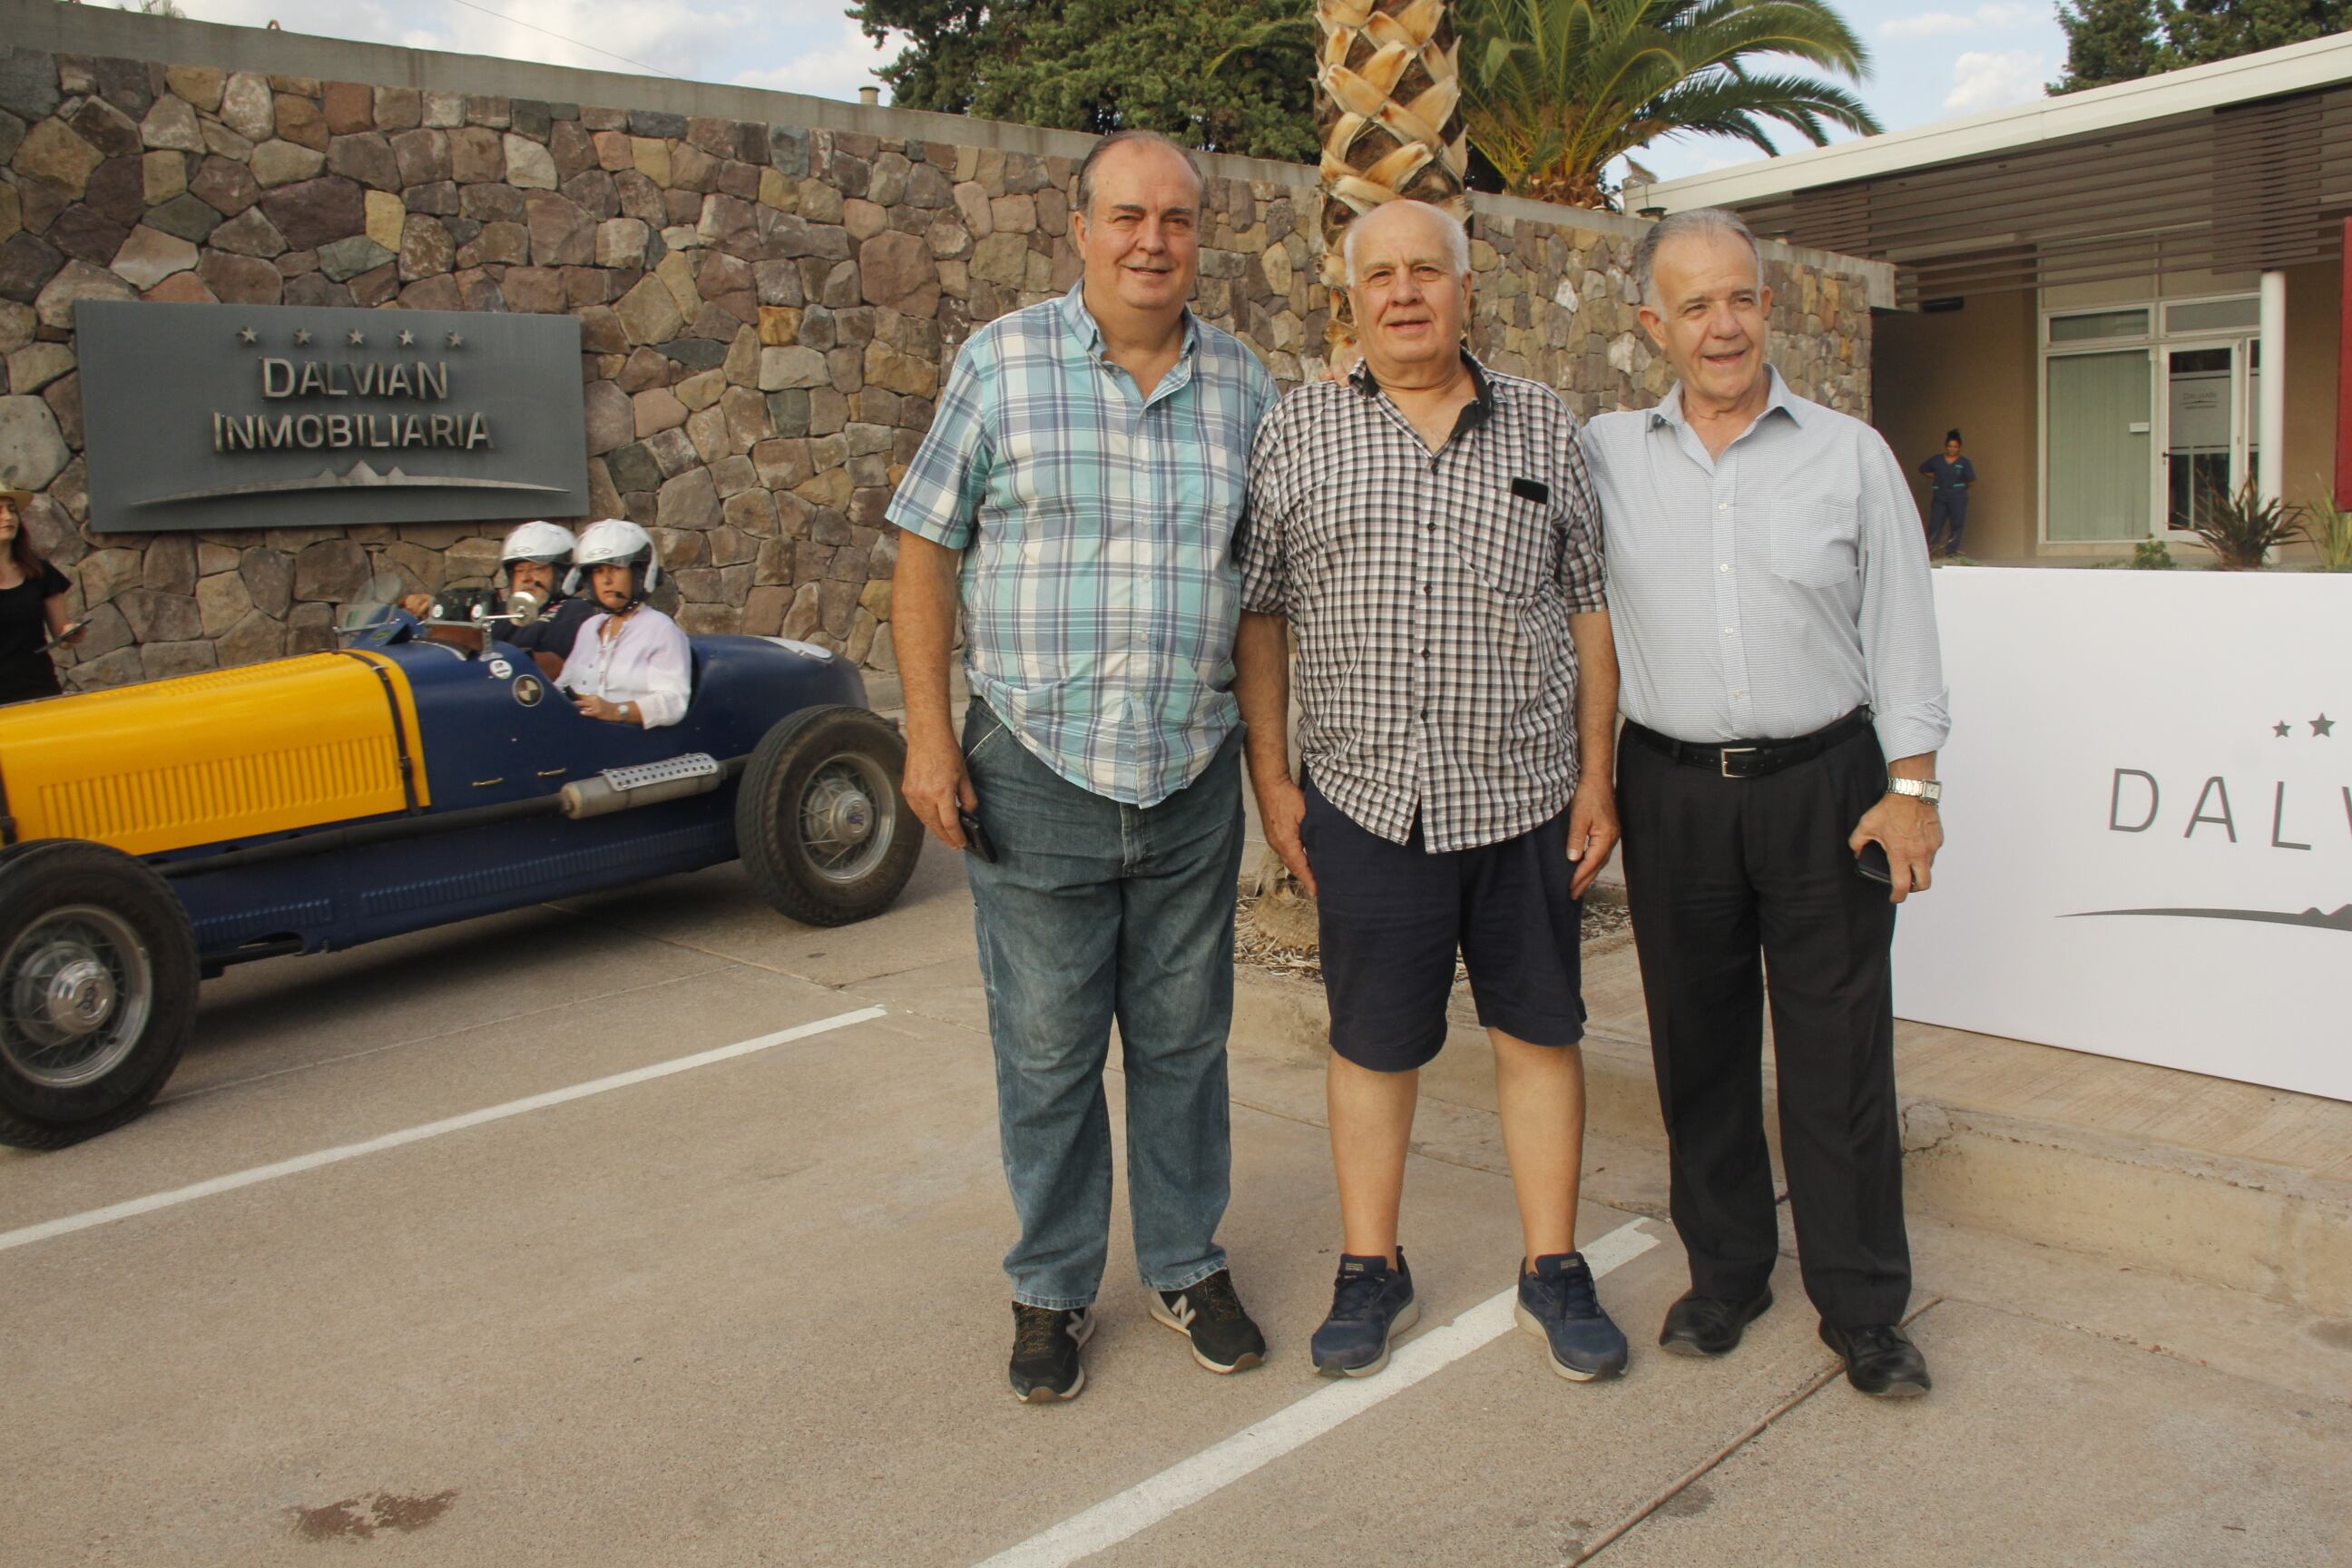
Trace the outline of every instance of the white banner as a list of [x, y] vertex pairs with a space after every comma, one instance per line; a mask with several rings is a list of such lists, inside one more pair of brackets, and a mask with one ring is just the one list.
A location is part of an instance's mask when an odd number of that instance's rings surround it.
[[2070, 570], [1943, 569], [1936, 574], [1937, 603], [1955, 731], [1940, 760], [1947, 840], [1930, 892], [1904, 904], [1895, 948], [1895, 1008], [1906, 1018], [2352, 1100], [2352, 575]]

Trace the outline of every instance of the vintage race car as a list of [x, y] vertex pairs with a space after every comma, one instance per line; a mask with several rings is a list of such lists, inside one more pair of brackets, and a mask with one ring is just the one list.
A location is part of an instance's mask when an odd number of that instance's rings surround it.
[[905, 754], [897, 731], [868, 710], [858, 672], [823, 648], [782, 639], [721, 636], [693, 637], [693, 696], [681, 723], [651, 731], [583, 717], [530, 657], [499, 642], [461, 646], [409, 637], [407, 622], [385, 610], [357, 647], [0, 710], [0, 1143], [60, 1147], [129, 1120], [161, 1090], [190, 1035], [199, 981], [244, 960], [327, 950], [740, 858], [756, 890], [784, 915], [815, 925], [845, 924], [887, 909], [911, 877], [921, 837], [896, 786]]

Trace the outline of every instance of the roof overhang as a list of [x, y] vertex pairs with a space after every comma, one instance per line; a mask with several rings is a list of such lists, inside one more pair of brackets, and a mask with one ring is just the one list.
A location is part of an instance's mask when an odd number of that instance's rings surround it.
[[2352, 35], [2342, 35], [2165, 75], [1742, 165], [1651, 186], [1649, 205], [1673, 212], [1711, 205], [1736, 209], [1764, 237], [1897, 263], [1902, 301], [2147, 275], [2160, 269], [2259, 270], [2339, 256], [2343, 217], [2352, 214]]

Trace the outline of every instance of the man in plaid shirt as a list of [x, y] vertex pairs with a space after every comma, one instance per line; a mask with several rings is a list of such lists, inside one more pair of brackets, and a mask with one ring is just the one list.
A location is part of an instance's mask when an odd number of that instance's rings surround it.
[[[1151, 132], [1119, 132], [1099, 142], [1077, 171], [1071, 217], [1085, 274], [1069, 294], [1003, 316], [975, 331], [956, 360], [929, 430], [888, 510], [901, 532], [893, 613], [908, 709], [905, 798], [931, 830], [966, 857], [997, 1064], [1003, 1154], [1022, 1233], [1004, 1260], [1013, 1294], [1013, 1391], [1033, 1404], [1076, 1397], [1108, 1244], [1113, 1165], [1102, 1077], [1114, 1016], [1123, 1040], [1134, 1245], [1152, 1317], [1187, 1338], [1200, 1364], [1223, 1373], [1259, 1364], [1265, 1343], [1240, 1303], [1215, 1235], [1229, 1196], [1228, 1072], [1234, 892], [1244, 837], [1237, 706], [1230, 689], [1239, 584], [1231, 547], [1244, 500], [1249, 446], [1276, 387], [1249, 351], [1187, 310], [1197, 270], [1202, 176], [1188, 153]], [[959, 598], [966, 626], [971, 700], [960, 746], [950, 722], [948, 663]]]
[[[1574, 1238], [1583, 1122], [1579, 901], [1617, 840], [1612, 764], [1617, 678], [1602, 574], [1600, 516], [1571, 415], [1547, 386], [1487, 371], [1462, 346], [1473, 284], [1463, 226], [1439, 208], [1399, 200], [1361, 217], [1346, 234], [1348, 278], [1365, 357], [1349, 380], [1302, 386], [1265, 419], [1253, 455], [1236, 666], [1251, 773], [1270, 844], [1319, 901], [1321, 958], [1331, 1016], [1328, 1093], [1344, 1239], [1333, 1308], [1312, 1344], [1318, 1371], [1364, 1376], [1386, 1365], [1391, 1337], [1419, 1316], [1397, 1226], [1418, 1070], [1441, 1048], [1458, 951], [1495, 1051], [1502, 1126], [1525, 1234], [1517, 1319], [1546, 1340], [1553, 1371], [1580, 1381], [1622, 1371], [1627, 1344], [1601, 1306]], [[1293, 783], [1286, 738], [1287, 629], [1297, 635], [1302, 781]]]

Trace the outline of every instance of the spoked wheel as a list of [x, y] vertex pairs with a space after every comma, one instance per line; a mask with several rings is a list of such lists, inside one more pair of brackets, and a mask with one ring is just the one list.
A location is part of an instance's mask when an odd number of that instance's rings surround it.
[[738, 848], [755, 888], [772, 907], [804, 923], [833, 926], [865, 919], [890, 906], [911, 876], [922, 845], [918, 823], [899, 796], [897, 781], [904, 766], [904, 744], [889, 726], [865, 709], [821, 706], [789, 715], [772, 728], [746, 765], [739, 788], [736, 815]]
[[96, 1134], [135, 1116], [158, 1092], [180, 1058], [193, 1018], [198, 975], [193, 938], [177, 900], [160, 878], [140, 862], [106, 847], [74, 840], [26, 845], [0, 860], [0, 1143], [54, 1149]]

